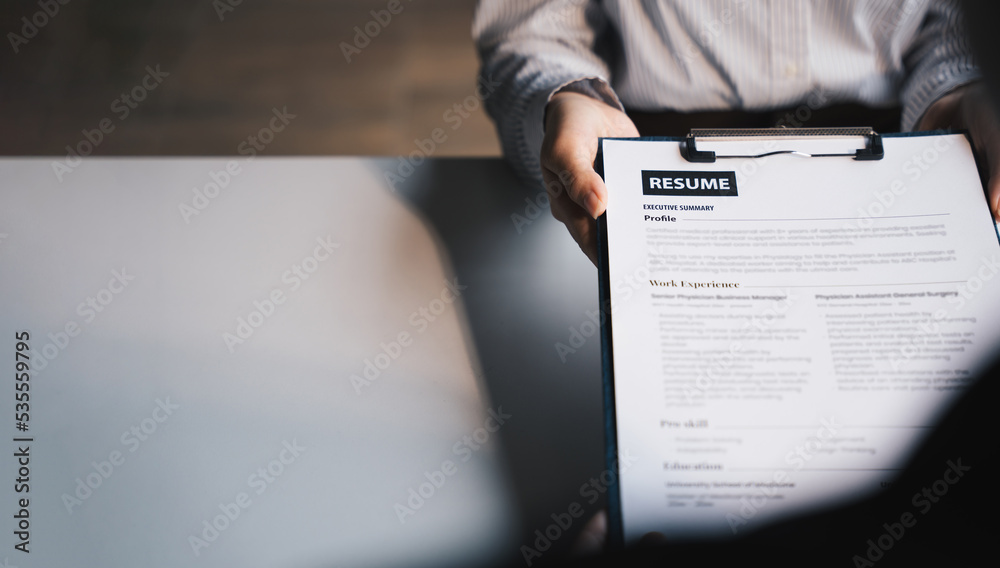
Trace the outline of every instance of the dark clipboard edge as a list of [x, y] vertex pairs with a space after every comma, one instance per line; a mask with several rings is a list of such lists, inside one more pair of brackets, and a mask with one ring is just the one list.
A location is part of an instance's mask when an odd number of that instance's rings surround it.
[[[620, 497], [619, 471], [617, 466], [618, 447], [613, 364], [612, 319], [607, 225], [606, 212], [596, 220], [598, 261], [600, 322], [602, 362], [602, 383], [605, 442], [605, 467], [613, 474], [611, 483], [608, 488], [608, 525], [607, 548], [612, 551], [624, 548], [623, 520]], [[961, 134], [968, 138], [980, 174], [985, 171], [968, 131], [943, 130], [890, 133], [881, 134], [883, 138], [898, 138]], [[595, 171], [604, 179], [603, 152], [603, 140], [675, 141], [682, 144], [684, 138], [676, 137], [648, 136], [635, 138], [600, 138], [594, 164]], [[1000, 232], [991, 216], [990, 220], [1000, 243]], [[985, 194], [986, 188], [985, 180], [981, 180]], [[987, 214], [989, 209], [987, 201]]]
[[[611, 332], [610, 280], [607, 235], [606, 212], [596, 219], [599, 286], [599, 309], [602, 313], [600, 320], [602, 375], [602, 393], [604, 416], [605, 454], [604, 458], [606, 469], [614, 474], [607, 495], [607, 524], [608, 528], [607, 547], [611, 550], [619, 550], [623, 548], [622, 514], [620, 501], [619, 474], [617, 466], [617, 430], [614, 389], [613, 358]], [[603, 155], [603, 138], [598, 143], [598, 151], [595, 158], [594, 169], [604, 180]]]

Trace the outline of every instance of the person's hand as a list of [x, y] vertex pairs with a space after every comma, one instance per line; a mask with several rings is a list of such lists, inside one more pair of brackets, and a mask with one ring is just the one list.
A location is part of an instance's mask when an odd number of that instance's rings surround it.
[[552, 97], [546, 109], [545, 130], [540, 159], [543, 178], [549, 195], [553, 216], [566, 225], [571, 235], [595, 265], [597, 264], [597, 238], [595, 221], [605, 210], [608, 193], [603, 181], [593, 168], [599, 137], [638, 137], [638, 131], [626, 114], [603, 102], [582, 94], [571, 92], [560, 92]]
[[607, 513], [605, 509], [602, 509], [589, 520], [575, 540], [571, 547], [571, 553], [576, 556], [585, 556], [599, 554], [606, 551], [607, 531]]
[[928, 110], [920, 122], [919, 129], [923, 130], [942, 129], [967, 129], [978, 152], [986, 167], [989, 177], [987, 192], [989, 205], [995, 219], [1000, 220], [1000, 118], [993, 106], [983, 83], [974, 83], [955, 90], [935, 102]]
[[[607, 552], [607, 542], [608, 530], [606, 509], [602, 509], [590, 519], [575, 540], [571, 548], [571, 553], [576, 556], [587, 556]], [[637, 547], [657, 547], [665, 545], [669, 542], [661, 532], [647, 532], [637, 543]]]

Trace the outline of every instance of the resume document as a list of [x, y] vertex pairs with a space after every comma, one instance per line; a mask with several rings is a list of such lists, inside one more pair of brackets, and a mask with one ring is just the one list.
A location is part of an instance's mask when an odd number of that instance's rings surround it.
[[603, 169], [609, 196], [602, 239], [605, 303], [611, 313], [606, 330], [605, 374], [613, 377], [614, 441], [619, 460], [620, 517], [626, 543], [654, 530], [674, 538], [715, 538], [742, 534], [797, 513], [867, 495], [888, 484], [951, 401], [967, 387], [992, 350], [996, 279], [1000, 266], [1000, 246], [969, 143], [962, 134], [884, 138], [885, 158], [873, 161], [815, 155], [859, 148], [864, 142], [841, 138], [789, 140], [737, 139], [703, 143], [720, 154], [755, 156], [793, 145], [796, 151], [759, 158], [720, 158], [710, 163], [690, 163], [680, 154], [678, 141], [602, 139]]

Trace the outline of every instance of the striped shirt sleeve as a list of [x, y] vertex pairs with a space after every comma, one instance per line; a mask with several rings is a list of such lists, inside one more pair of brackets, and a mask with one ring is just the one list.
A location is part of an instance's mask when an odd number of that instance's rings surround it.
[[903, 107], [902, 130], [914, 130], [927, 109], [937, 100], [955, 88], [979, 79], [980, 73], [973, 57], [973, 52], [966, 36], [962, 19], [962, 14], [955, 0], [937, 0], [931, 3], [919, 30], [903, 60], [908, 72], [900, 97]]
[[595, 41], [604, 23], [602, 11], [590, 0], [480, 0], [473, 23], [473, 33], [482, 63], [480, 74], [483, 78], [500, 84], [485, 101], [486, 109], [494, 119], [505, 155], [521, 179], [527, 182], [538, 183], [541, 179], [539, 160], [545, 106], [552, 95], [561, 88], [582, 80], [592, 80], [597, 83], [573, 85], [573, 89], [614, 95], [610, 88], [608, 64], [595, 53]]

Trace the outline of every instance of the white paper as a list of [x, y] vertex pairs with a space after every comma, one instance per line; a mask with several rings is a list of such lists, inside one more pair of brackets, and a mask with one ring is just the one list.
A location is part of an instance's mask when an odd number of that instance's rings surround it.
[[[629, 543], [654, 530], [675, 538], [713, 538], [742, 534], [793, 513], [868, 494], [891, 480], [940, 414], [967, 386], [990, 353], [996, 327], [988, 316], [997, 304], [995, 277], [1000, 268], [1000, 248], [968, 141], [961, 135], [884, 138], [885, 158], [859, 162], [850, 157], [807, 158], [796, 154], [691, 164], [680, 155], [678, 142], [603, 140], [605, 178], [609, 191], [607, 215], [618, 448], [632, 457], [619, 476], [625, 541]], [[644, 196], [642, 171], [733, 172], [737, 196]], [[776, 142], [756, 140], [717, 143], [711, 148], [723, 154], [755, 155], [775, 150]], [[808, 141], [788, 142], [800, 151], [817, 151]]]

